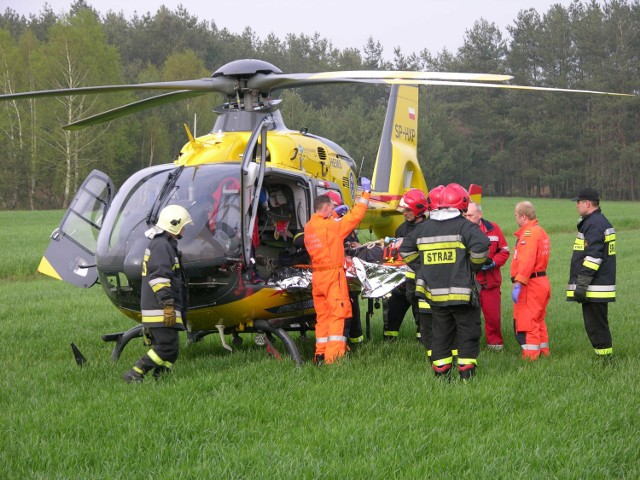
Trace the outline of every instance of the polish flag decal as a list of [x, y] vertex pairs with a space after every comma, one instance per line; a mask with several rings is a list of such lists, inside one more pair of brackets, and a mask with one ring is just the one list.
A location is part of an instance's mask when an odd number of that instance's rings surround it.
[[415, 110], [412, 108], [408, 108], [409, 119], [414, 120], [415, 120]]

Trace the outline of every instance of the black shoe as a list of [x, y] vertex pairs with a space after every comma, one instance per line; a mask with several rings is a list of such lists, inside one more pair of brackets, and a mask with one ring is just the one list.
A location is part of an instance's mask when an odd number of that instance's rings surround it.
[[325, 358], [324, 354], [319, 354], [321, 355], [316, 355], [314, 358], [314, 365], [318, 367], [322, 366], [325, 362]]
[[127, 383], [140, 383], [143, 381], [144, 377], [143, 375], [132, 368], [123, 375], [123, 380]]

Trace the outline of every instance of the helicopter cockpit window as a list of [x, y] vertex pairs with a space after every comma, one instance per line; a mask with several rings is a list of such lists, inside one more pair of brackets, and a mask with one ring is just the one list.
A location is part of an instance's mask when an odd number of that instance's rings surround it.
[[[231, 258], [238, 258], [242, 255], [240, 193], [240, 175], [238, 164], [218, 164], [184, 168], [162, 205], [156, 205], [160, 210], [169, 203], [184, 206], [192, 217], [193, 223], [185, 228], [180, 245], [184, 262], [205, 267], [222, 263]], [[148, 240], [143, 234], [151, 225], [147, 224], [147, 216], [157, 200], [170, 172], [175, 170], [174, 166], [150, 167], [137, 173], [122, 186], [118, 203], [114, 202], [109, 211], [105, 223], [109, 222], [111, 231], [106, 252], [101, 250], [103, 261], [115, 265], [124, 259], [125, 271], [128, 275], [137, 273]], [[131, 265], [130, 271], [126, 272], [127, 265]]]

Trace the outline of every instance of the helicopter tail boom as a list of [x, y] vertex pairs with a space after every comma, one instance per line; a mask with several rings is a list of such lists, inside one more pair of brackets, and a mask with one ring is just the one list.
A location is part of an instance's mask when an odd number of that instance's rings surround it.
[[403, 222], [403, 217], [397, 209], [400, 200], [405, 192], [411, 188], [416, 188], [426, 191], [427, 187], [417, 156], [418, 114], [418, 105], [419, 93], [417, 85], [393, 85], [391, 91], [373, 176], [373, 190], [370, 205], [370, 210], [361, 224], [361, 228], [370, 229], [380, 238], [393, 235], [396, 228]]

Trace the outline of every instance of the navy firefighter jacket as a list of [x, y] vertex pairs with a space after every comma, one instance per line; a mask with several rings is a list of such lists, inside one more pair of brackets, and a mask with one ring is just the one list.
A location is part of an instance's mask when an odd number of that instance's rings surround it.
[[578, 224], [578, 232], [574, 243], [571, 263], [569, 283], [567, 287], [567, 300], [573, 300], [573, 292], [575, 291], [578, 275], [590, 277], [591, 281], [587, 289], [586, 295], [589, 302], [614, 302], [616, 294], [616, 263], [615, 246], [616, 236], [615, 231], [608, 219], [603, 215], [601, 210], [597, 209], [590, 214], [584, 216]]
[[151, 239], [145, 252], [142, 267], [141, 304], [142, 322], [145, 327], [165, 327], [163, 309], [166, 302], [172, 299], [176, 314], [176, 323], [172, 328], [184, 330], [183, 318], [186, 318], [187, 300], [187, 282], [182, 266], [177, 246], [177, 239], [164, 232]]

